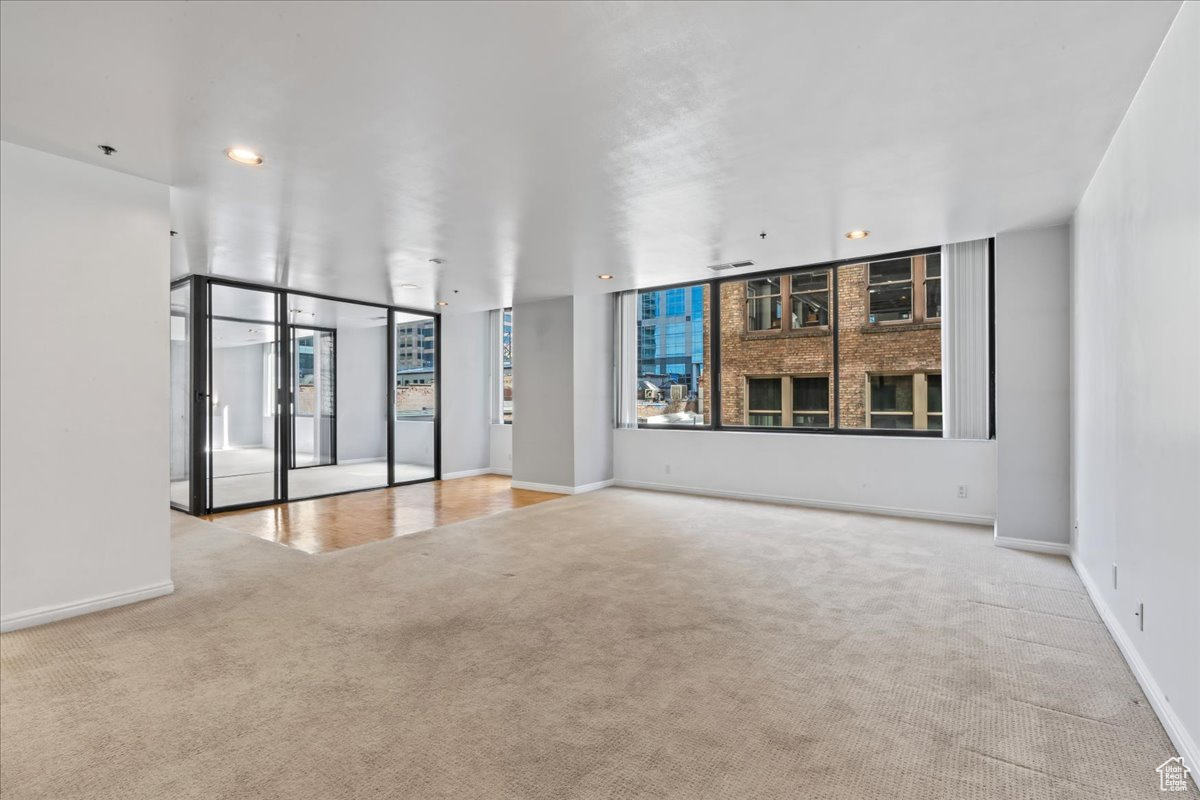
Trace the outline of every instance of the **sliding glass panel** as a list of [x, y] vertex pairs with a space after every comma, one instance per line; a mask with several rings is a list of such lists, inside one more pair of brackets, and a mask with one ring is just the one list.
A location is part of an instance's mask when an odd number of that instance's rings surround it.
[[291, 465], [293, 469], [316, 466], [328, 466], [336, 463], [336, 405], [335, 332], [331, 330], [291, 326], [293, 364], [291, 372], [293, 406]]
[[277, 371], [277, 353], [280, 345], [275, 292], [210, 284], [209, 449], [212, 508], [219, 508], [272, 501], [279, 497], [278, 484], [277, 432], [279, 387]]
[[708, 375], [708, 284], [695, 285], [639, 292], [637, 325], [638, 371], [636, 387], [637, 420], [640, 425], [667, 425], [704, 426], [710, 422], [707, 403], [709, 398]]
[[190, 511], [191, 448], [190, 444], [191, 388], [191, 354], [192, 338], [191, 301], [191, 280], [171, 289], [170, 299], [170, 505], [185, 511]]
[[395, 312], [395, 355], [393, 392], [395, 397], [394, 454], [394, 480], [398, 483], [435, 478], [436, 362], [436, 324], [434, 318], [399, 312]]
[[293, 345], [291, 398], [295, 439], [288, 479], [289, 500], [387, 486], [387, 417], [389, 381], [387, 363], [387, 308], [321, 299], [291, 294], [286, 298]]

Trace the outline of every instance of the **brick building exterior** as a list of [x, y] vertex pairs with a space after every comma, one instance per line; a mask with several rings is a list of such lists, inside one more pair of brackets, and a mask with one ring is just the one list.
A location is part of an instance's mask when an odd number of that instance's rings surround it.
[[[912, 257], [912, 283], [907, 289], [912, 311], [906, 319], [872, 323], [869, 305], [868, 263], [838, 267], [837, 303], [827, 324], [793, 327], [790, 319], [774, 330], [749, 330], [746, 280], [733, 280], [720, 284], [721, 422], [725, 425], [772, 424], [792, 425], [792, 415], [791, 386], [805, 386], [810, 391], [826, 379], [828, 426], [833, 424], [834, 363], [832, 325], [838, 325], [840, 371], [839, 398], [841, 427], [940, 427], [941, 325], [934, 299], [930, 299], [928, 313], [923, 293], [927, 270], [926, 255]], [[748, 391], [751, 379], [776, 378], [782, 387], [778, 417], [750, 414]], [[933, 255], [927, 269], [933, 298], [939, 295], [940, 261]], [[790, 314], [790, 299], [785, 292], [780, 301], [783, 316]], [[872, 385], [877, 396], [874, 426], [870, 414]], [[701, 380], [702, 396], [707, 396], [708, 373]], [[903, 411], [890, 417], [886, 409], [894, 405]], [[712, 365], [711, 352], [705, 352], [705, 365]], [[705, 308], [706, 333], [712, 316]], [[791, 378], [816, 379], [792, 384]]]

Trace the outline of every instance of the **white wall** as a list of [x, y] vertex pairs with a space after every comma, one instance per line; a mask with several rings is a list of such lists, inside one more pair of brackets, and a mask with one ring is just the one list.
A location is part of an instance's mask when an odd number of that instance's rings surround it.
[[514, 307], [513, 404], [514, 410], [511, 449], [514, 485], [551, 491], [574, 492], [595, 489], [612, 480], [612, 352], [613, 330], [612, 298], [609, 294], [559, 298], [524, 304]]
[[[659, 489], [671, 489], [788, 502], [821, 507], [866, 510], [901, 515], [990, 524], [995, 514], [995, 445], [994, 441], [836, 435], [621, 429], [614, 431], [614, 475], [618, 484]], [[967, 498], [957, 497], [958, 485], [967, 485]]]
[[387, 366], [387, 326], [382, 325], [366, 328], [343, 326], [337, 329], [336, 376], [337, 423], [337, 457], [339, 462], [349, 462], [367, 459], [387, 459], [387, 427], [389, 380]]
[[489, 345], [489, 314], [484, 312], [446, 316], [442, 318], [442, 444], [442, 475], [451, 478], [455, 473], [474, 472], [488, 469], [490, 464], [489, 375], [488, 361]]
[[513, 408], [513, 478], [516, 482], [546, 486], [575, 487], [573, 350], [574, 304], [571, 296], [515, 305], [513, 313]]
[[[1078, 526], [1073, 544], [1076, 565], [1170, 735], [1195, 770], [1200, 762], [1200, 539], [1200, 251], [1200, 4], [1185, 3], [1075, 213], [1072, 272], [1072, 510]], [[1134, 612], [1145, 603], [1144, 631]], [[1118, 565], [1117, 588], [1113, 588], [1112, 565]]]
[[489, 436], [490, 440], [490, 470], [495, 473], [511, 475], [513, 462], [513, 424], [498, 423], [490, 426]]
[[7, 630], [171, 592], [168, 467], [169, 373], [169, 215], [167, 186], [2, 142], [0, 146], [0, 475], [0, 628]]
[[613, 479], [614, 368], [613, 363], [614, 319], [612, 294], [574, 297], [573, 329], [574, 421], [575, 487], [591, 487]]
[[1066, 552], [1069, 540], [1069, 293], [1070, 227], [1060, 226], [998, 234], [995, 243], [995, 340], [997, 460], [996, 542], [1047, 544]]

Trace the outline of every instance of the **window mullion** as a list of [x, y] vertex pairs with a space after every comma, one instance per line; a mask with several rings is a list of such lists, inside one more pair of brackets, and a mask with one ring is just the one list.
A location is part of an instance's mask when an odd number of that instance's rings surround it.
[[794, 416], [792, 411], [793, 381], [790, 376], [784, 376], [780, 378], [781, 382], [781, 420], [783, 427], [793, 427]]

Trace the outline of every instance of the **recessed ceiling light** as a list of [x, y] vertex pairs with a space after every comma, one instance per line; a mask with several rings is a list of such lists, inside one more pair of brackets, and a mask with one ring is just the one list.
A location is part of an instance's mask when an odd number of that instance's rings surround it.
[[866, 230], [853, 230], [846, 233], [845, 237], [853, 240], [866, 238], [870, 235], [870, 231]]
[[611, 280], [615, 277], [610, 274], [601, 274], [596, 277], [601, 280]]
[[421, 288], [417, 285], [412, 283], [401, 283], [398, 288], [406, 290], [412, 290]]
[[248, 165], [260, 165], [264, 162], [262, 156], [255, 152], [247, 148], [237, 147], [232, 147], [225, 151], [227, 157], [238, 163]]
[[444, 307], [449, 305], [450, 304], [446, 301], [437, 301], [436, 305], [440, 307]]

